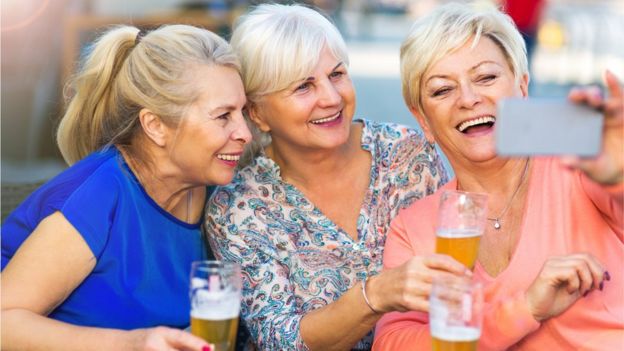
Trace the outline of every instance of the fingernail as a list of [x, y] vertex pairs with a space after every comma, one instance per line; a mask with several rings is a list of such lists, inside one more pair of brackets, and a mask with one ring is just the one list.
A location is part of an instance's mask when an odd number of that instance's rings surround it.
[[606, 279], [608, 281], [612, 280], [611, 279], [610, 275], [608, 271], [605, 271], [604, 274], [604, 279]]
[[602, 282], [600, 282], [599, 286], [599, 290], [601, 290], [602, 292], [604, 285], [604, 281]]
[[589, 294], [590, 290], [586, 291], [583, 295], [583, 297], [585, 297]]
[[202, 350], [203, 351], [213, 351], [212, 347], [211, 347], [208, 345], [207, 345], [203, 347]]

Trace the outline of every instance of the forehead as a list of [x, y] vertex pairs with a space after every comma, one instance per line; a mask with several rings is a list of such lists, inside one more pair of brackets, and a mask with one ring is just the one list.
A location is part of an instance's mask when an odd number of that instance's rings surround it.
[[216, 108], [220, 105], [231, 104], [239, 105], [242, 99], [244, 105], [245, 95], [242, 80], [237, 70], [231, 67], [216, 65], [201, 65], [196, 68], [191, 70], [192, 71], [190, 80], [197, 95], [197, 102], [208, 107]]
[[425, 79], [432, 76], [441, 75], [446, 75], [453, 72], [462, 72], [474, 69], [479, 64], [485, 62], [489, 62], [507, 67], [507, 60], [501, 48], [491, 38], [483, 36], [475, 45], [472, 37], [459, 48], [445, 55], [439, 60], [431, 65], [425, 74]]

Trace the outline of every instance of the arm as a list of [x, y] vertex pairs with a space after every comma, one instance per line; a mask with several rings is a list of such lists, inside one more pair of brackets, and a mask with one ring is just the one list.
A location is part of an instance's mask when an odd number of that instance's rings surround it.
[[603, 142], [601, 154], [591, 159], [582, 159], [575, 157], [567, 157], [562, 159], [563, 163], [570, 167], [579, 169], [585, 175], [580, 179], [584, 189], [600, 211], [604, 213], [612, 228], [618, 233], [620, 240], [624, 240], [622, 231], [624, 212], [624, 92], [617, 78], [608, 70], [604, 76], [609, 93], [609, 98], [603, 99], [598, 89], [575, 89], [570, 92], [569, 98], [573, 103], [586, 104], [604, 111], [604, 125], [602, 138]]
[[8, 264], [2, 274], [2, 348], [8, 350], [143, 350], [173, 349], [186, 350], [201, 350], [205, 344], [202, 340], [184, 332], [167, 328], [145, 329], [130, 331], [82, 327], [61, 322], [45, 317], [56, 307], [90, 274], [95, 266], [96, 260], [87, 244], [79, 233], [60, 212], [56, 212], [43, 220], [23, 244]]

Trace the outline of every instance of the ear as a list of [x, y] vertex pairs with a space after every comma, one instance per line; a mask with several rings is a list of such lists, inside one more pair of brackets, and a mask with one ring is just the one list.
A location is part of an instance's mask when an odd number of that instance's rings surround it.
[[521, 78], [519, 87], [521, 91], [522, 95], [524, 98], [528, 97], [528, 91], [529, 79], [530, 79], [528, 74], [524, 74]]
[[169, 136], [170, 129], [162, 120], [159, 116], [155, 114], [149, 109], [143, 108], [139, 113], [139, 118], [143, 131], [148, 138], [158, 146], [163, 147], [167, 144], [168, 134]]
[[435, 138], [432, 133], [427, 121], [424, 115], [418, 111], [418, 109], [414, 107], [409, 107], [409, 109], [412, 114], [417, 120], [428, 142], [432, 144], [435, 143]]
[[260, 107], [255, 103], [248, 103], [248, 113], [249, 117], [253, 123], [257, 126], [260, 131], [267, 133], [271, 130], [270, 126], [267, 124], [260, 110]]

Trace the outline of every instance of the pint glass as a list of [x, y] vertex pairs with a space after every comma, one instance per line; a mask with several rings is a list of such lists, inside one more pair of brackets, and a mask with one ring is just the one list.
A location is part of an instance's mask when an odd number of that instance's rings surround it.
[[483, 292], [480, 284], [471, 282], [469, 278], [462, 277], [434, 278], [429, 302], [430, 302], [429, 320], [433, 351], [476, 351], [478, 342], [481, 332], [483, 301]]
[[484, 231], [487, 220], [488, 199], [486, 194], [449, 190], [444, 190], [441, 196], [436, 229], [436, 252], [449, 255], [472, 270], [477, 257], [480, 239]]
[[191, 302], [191, 333], [200, 337], [214, 345], [216, 351], [233, 351], [235, 346], [241, 297], [241, 267], [236, 263], [217, 261], [197, 261], [192, 263], [191, 272], [190, 294]]

